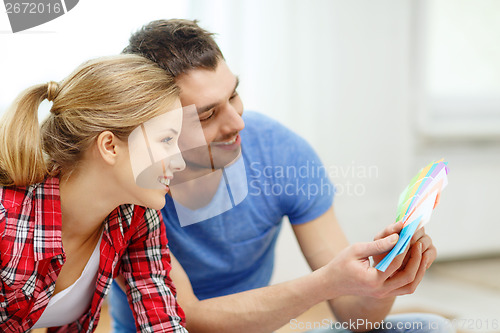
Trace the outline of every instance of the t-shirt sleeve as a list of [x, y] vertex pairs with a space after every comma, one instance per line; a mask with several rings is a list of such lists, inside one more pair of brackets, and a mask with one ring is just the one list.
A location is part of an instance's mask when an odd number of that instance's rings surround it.
[[332, 206], [335, 189], [328, 176], [327, 170], [314, 150], [306, 140], [287, 128], [278, 124], [273, 131], [273, 157], [275, 184], [279, 184], [279, 203], [284, 214], [288, 216], [291, 224], [300, 224], [308, 222], [322, 215]]

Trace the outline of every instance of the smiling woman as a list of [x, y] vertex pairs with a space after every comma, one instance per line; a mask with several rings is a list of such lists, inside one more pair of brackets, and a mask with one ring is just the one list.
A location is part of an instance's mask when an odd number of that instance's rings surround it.
[[[70, 331], [93, 332], [97, 326], [100, 310], [113, 278], [121, 275], [126, 283], [130, 305], [134, 312], [138, 331], [171, 332], [184, 332], [184, 315], [177, 303], [169, 275], [170, 263], [164, 226], [157, 211], [146, 207], [158, 209], [164, 206], [168, 186], [164, 186], [165, 177], [172, 178], [174, 173], [185, 168], [177, 144], [182, 119], [178, 90], [172, 78], [150, 61], [135, 55], [122, 55], [87, 61], [60, 83], [52, 82], [31, 87], [21, 94], [4, 116], [0, 125], [0, 275], [1, 288], [0, 331], [5, 332], [24, 332], [34, 328], [51, 327], [51, 331], [65, 332]], [[152, 180], [159, 186], [145, 189], [137, 183], [132, 170], [133, 156], [129, 151], [129, 134], [152, 121], [167, 131], [168, 139], [156, 157], [162, 168], [160, 174], [151, 174]], [[37, 108], [44, 98], [53, 102], [49, 117], [38, 127]]]

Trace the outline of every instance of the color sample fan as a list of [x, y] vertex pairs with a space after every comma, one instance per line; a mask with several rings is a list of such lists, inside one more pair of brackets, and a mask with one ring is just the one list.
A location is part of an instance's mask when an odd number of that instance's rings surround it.
[[385, 271], [395, 257], [403, 252], [416, 230], [429, 222], [433, 210], [439, 202], [441, 191], [448, 185], [447, 176], [448, 171], [446, 162], [439, 160], [428, 165], [419, 171], [419, 172], [401, 194], [399, 200], [398, 205], [396, 222], [403, 221], [404, 227], [400, 233], [398, 242], [376, 267], [379, 271]]

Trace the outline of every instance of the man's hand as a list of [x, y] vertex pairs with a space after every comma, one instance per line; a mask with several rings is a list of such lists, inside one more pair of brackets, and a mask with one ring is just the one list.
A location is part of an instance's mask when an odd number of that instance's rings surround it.
[[343, 250], [328, 264], [321, 269], [324, 278], [326, 297], [331, 299], [345, 295], [367, 296], [377, 298], [383, 298], [412, 293], [422, 278], [426, 267], [421, 267], [422, 251], [422, 244], [418, 242], [409, 249], [409, 258], [405, 267], [401, 268], [408, 249], [402, 254], [397, 256], [385, 272], [381, 272], [370, 265], [369, 257], [382, 255], [390, 250], [396, 243], [398, 239], [398, 235], [394, 233], [383, 238], [367, 243], [356, 243]]
[[[426, 234], [424, 228], [418, 228], [410, 241], [409, 250], [404, 257], [403, 262], [397, 271], [401, 271], [405, 269], [407, 264], [411, 257], [411, 252], [414, 247], [421, 246], [421, 252], [422, 256], [419, 269], [419, 273], [416, 278], [407, 289], [409, 289], [412, 293], [421, 281], [425, 272], [431, 265], [437, 257], [437, 251], [430, 236]], [[374, 240], [378, 240], [395, 233], [400, 233], [403, 227], [403, 223], [401, 221], [390, 225], [374, 237]], [[384, 257], [386, 253], [373, 256], [374, 265], [377, 265]]]
[[340, 322], [362, 319], [366, 322], [379, 322], [387, 316], [397, 295], [412, 293], [420, 282], [427, 267], [421, 263], [430, 265], [435, 258], [436, 252], [431, 240], [425, 233], [423, 229], [416, 233], [403, 253], [396, 257], [385, 272], [381, 272], [370, 266], [369, 257], [372, 256], [377, 264], [392, 248], [398, 240], [398, 235], [402, 228], [402, 224], [391, 224], [376, 236], [374, 242], [354, 244], [350, 246], [336, 218], [332, 208], [322, 216], [308, 223], [293, 226], [296, 235], [302, 250], [311, 268], [321, 277], [318, 281], [319, 286], [314, 287], [320, 289], [324, 297], [330, 298], [329, 303], [336, 318]]
[[425, 233], [425, 229], [422, 227], [416, 231], [411, 240], [410, 246], [412, 246], [418, 242], [422, 244], [422, 265], [425, 266], [425, 269], [429, 269], [429, 268], [437, 257], [437, 251], [434, 245], [430, 236]]
[[[390, 235], [395, 234], [399, 234], [401, 231], [403, 227], [403, 223], [402, 222], [398, 222], [390, 225], [380, 232], [374, 237], [374, 241], [376, 241], [384, 238]], [[374, 266], [375, 266], [385, 257], [387, 253], [383, 253], [381, 254], [375, 255], [373, 256]]]

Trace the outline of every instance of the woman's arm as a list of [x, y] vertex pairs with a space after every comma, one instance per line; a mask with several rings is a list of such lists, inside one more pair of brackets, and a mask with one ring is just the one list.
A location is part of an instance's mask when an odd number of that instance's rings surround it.
[[133, 234], [126, 252], [122, 257], [121, 274], [125, 280], [127, 296], [133, 310], [138, 331], [188, 333], [184, 327], [184, 314], [177, 302], [175, 296], [176, 292], [169, 275], [171, 267], [165, 228], [158, 211], [136, 207], [134, 213], [143, 212], [139, 219], [134, 217], [129, 232]]

